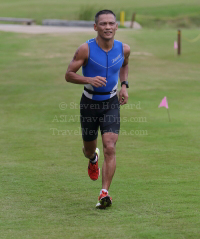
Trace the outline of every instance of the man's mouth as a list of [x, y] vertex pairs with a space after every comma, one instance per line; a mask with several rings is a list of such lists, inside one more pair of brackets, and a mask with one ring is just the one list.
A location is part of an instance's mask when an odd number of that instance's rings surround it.
[[107, 36], [108, 35], [112, 34], [112, 31], [106, 31], [104, 32]]

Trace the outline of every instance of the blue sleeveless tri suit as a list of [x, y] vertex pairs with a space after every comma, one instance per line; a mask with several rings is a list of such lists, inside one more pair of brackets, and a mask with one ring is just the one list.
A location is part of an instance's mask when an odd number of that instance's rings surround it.
[[116, 93], [117, 88], [118, 84], [119, 74], [120, 69], [122, 66], [124, 59], [123, 45], [121, 41], [114, 40], [114, 44], [111, 50], [107, 52], [106, 52], [100, 48], [96, 42], [95, 38], [87, 41], [89, 50], [88, 61], [86, 65], [82, 67], [82, 72], [84, 76], [89, 77], [101, 76], [106, 78], [107, 81], [106, 86], [100, 87], [97, 88], [89, 84], [85, 85], [85, 88], [89, 90], [89, 91], [102, 92], [113, 92], [113, 93], [105, 95], [91, 94], [84, 90], [84, 95], [89, 98], [94, 100], [101, 101], [106, 100], [113, 97]]
[[107, 132], [111, 132], [119, 134], [120, 126], [120, 108], [119, 101], [117, 95], [117, 90], [120, 68], [122, 67], [124, 60], [123, 44], [120, 41], [114, 40], [114, 44], [111, 50], [108, 52], [103, 51], [98, 45], [95, 38], [87, 41], [89, 50], [88, 55], [88, 61], [86, 65], [82, 67], [82, 72], [85, 77], [94, 77], [98, 76], [105, 77], [107, 81], [106, 86], [96, 88], [90, 84], [85, 84], [83, 93], [80, 104], [80, 116], [82, 132], [82, 137], [84, 141], [92, 141], [96, 139], [98, 135], [98, 129], [100, 126], [101, 133], [102, 135]]

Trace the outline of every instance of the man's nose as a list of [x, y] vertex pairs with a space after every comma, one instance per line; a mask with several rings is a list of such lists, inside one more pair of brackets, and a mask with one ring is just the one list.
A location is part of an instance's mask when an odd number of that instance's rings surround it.
[[108, 29], [110, 29], [110, 24], [108, 22], [106, 25], [107, 30]]

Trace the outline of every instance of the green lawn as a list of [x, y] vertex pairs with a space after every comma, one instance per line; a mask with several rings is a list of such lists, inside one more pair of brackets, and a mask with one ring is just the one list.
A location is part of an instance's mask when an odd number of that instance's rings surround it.
[[149, 27], [169, 26], [188, 27], [194, 26], [199, 27], [200, 25], [200, 1], [194, 0], [154, 0], [149, 1], [147, 0], [127, 0], [123, 1], [119, 0], [115, 0], [114, 2], [105, 0], [97, 1], [99, 0], [87, 1], [77, 0], [71, 1], [67, 0], [31, 0], [27, 1], [19, 0], [1, 0], [0, 16], [5, 17], [23, 17], [34, 18], [37, 23], [41, 23], [43, 19], [60, 19], [75, 20], [79, 19], [86, 20], [93, 20], [96, 12], [103, 9], [112, 9], [116, 13], [118, 20], [122, 9], [126, 14], [126, 20], [130, 21], [133, 12], [136, 12], [136, 20], [144, 26]]
[[[0, 194], [0, 231], [2, 239], [47, 238], [95, 238], [174, 239], [185, 238], [198, 239], [200, 232], [200, 207], [199, 203], [200, 191], [199, 133], [200, 129], [199, 120], [200, 84], [199, 80], [200, 70], [200, 60], [199, 56], [200, 42], [190, 43], [183, 39], [182, 44], [182, 54], [179, 58], [174, 53], [173, 44], [177, 34], [176, 30], [143, 30], [139, 31], [119, 30], [115, 37], [131, 46], [129, 83], [129, 106], [121, 108], [121, 117], [128, 117], [120, 123], [122, 131], [117, 146], [117, 170], [109, 192], [113, 198], [113, 206], [105, 210], [96, 210], [95, 206], [101, 185], [101, 179], [95, 182], [91, 181], [87, 174], [87, 162], [82, 153], [82, 142], [79, 130], [80, 124], [78, 119], [79, 111], [78, 106], [83, 86], [66, 83], [64, 79], [65, 71], [77, 47], [95, 34], [80, 33], [65, 35], [31, 35], [0, 32], [0, 78], [1, 82], [0, 93], [1, 132], [0, 143], [0, 175], [1, 179]], [[164, 96], [168, 97], [171, 122], [169, 122], [166, 109], [157, 107]], [[199, 34], [199, 30], [183, 30], [181, 35], [192, 40]], [[63, 103], [67, 104], [67, 108], [62, 110], [58, 107]], [[66, 118], [65, 122], [58, 121], [63, 114]], [[99, 147], [102, 153], [101, 138], [98, 139]], [[137, 122], [140, 117], [144, 122]], [[102, 156], [99, 163], [102, 165]]]

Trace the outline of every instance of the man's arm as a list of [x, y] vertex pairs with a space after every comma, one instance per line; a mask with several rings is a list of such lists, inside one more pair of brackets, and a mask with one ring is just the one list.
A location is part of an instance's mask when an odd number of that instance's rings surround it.
[[103, 85], [106, 86], [106, 82], [107, 82], [105, 78], [100, 76], [93, 77], [87, 77], [81, 76], [76, 73], [80, 68], [81, 67], [87, 63], [88, 57], [88, 45], [89, 44], [85, 43], [79, 47], [76, 52], [72, 60], [69, 65], [66, 73], [65, 76], [66, 81], [69, 82], [76, 84], [90, 84], [96, 87], [102, 87]]
[[[127, 81], [128, 77], [128, 64], [130, 52], [130, 47], [126, 44], [124, 44], [124, 62], [120, 70], [120, 82]], [[119, 100], [121, 105], [123, 105], [127, 103], [128, 101], [128, 94], [127, 90], [126, 85], [122, 85], [122, 87], [119, 93]]]

